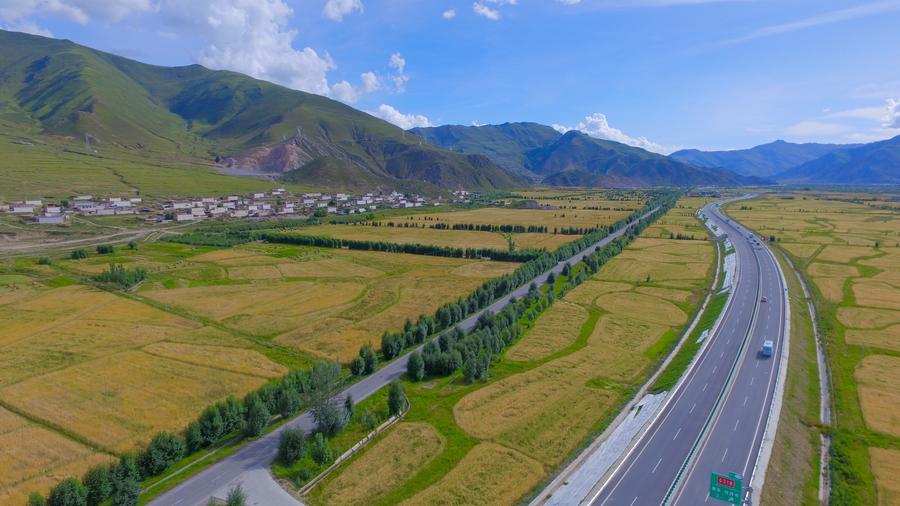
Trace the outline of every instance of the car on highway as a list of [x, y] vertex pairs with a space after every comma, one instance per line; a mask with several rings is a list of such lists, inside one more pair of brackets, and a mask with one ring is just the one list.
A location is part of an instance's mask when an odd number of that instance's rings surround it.
[[773, 355], [774, 347], [774, 342], [771, 340], [765, 340], [762, 346], [760, 353], [761, 357], [770, 357]]
[[762, 296], [761, 298], [761, 302], [767, 302], [767, 298], [766, 296]]

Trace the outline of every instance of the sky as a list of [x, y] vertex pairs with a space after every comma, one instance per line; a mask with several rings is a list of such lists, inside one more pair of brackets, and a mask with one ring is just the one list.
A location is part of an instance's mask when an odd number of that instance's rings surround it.
[[529, 120], [666, 153], [682, 148], [737, 149], [782, 139], [795, 142], [870, 142], [900, 135], [900, 0], [851, 1], [811, 0], [93, 0], [0, 0], [0, 27], [66, 39], [148, 63], [171, 66], [198, 63], [214, 69], [227, 69], [339, 100], [405, 128], [447, 124], [477, 125]]

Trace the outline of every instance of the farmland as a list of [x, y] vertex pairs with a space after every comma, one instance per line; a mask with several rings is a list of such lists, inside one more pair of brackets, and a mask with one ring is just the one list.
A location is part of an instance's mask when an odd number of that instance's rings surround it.
[[788, 253], [810, 282], [819, 316], [819, 324], [825, 338], [831, 372], [836, 424], [832, 449], [832, 500], [863, 504], [890, 503], [891, 483], [885, 483], [886, 469], [896, 465], [891, 452], [899, 444], [897, 398], [900, 394], [896, 376], [898, 353], [897, 334], [900, 322], [900, 229], [895, 210], [871, 202], [866, 195], [797, 193], [789, 195], [772, 196], [732, 205], [729, 213], [766, 237], [774, 237], [780, 247]]
[[[433, 312], [439, 305], [469, 293], [487, 279], [512, 271], [518, 264], [408, 255], [252, 243], [228, 250], [166, 243], [141, 243], [134, 251], [123, 246], [106, 255], [90, 253], [88, 259], [53, 258], [49, 266], [30, 259], [7, 260], [0, 267], [0, 437], [5, 441], [0, 456], [4, 471], [0, 491], [0, 502], [20, 503], [29, 491], [45, 490], [64, 476], [79, 475], [88, 467], [144, 444], [160, 430], [178, 431], [197, 416], [202, 407], [231, 395], [240, 396], [296, 368], [309, 364], [313, 357], [348, 359], [363, 343], [377, 343], [383, 330], [402, 328], [404, 320]], [[112, 263], [146, 269], [149, 278], [128, 292], [106, 290], [86, 281]]]
[[[513, 504], [524, 498], [574, 451], [602, 428], [672, 346], [707, 288], [712, 273], [714, 250], [710, 241], [660, 239], [647, 231], [589, 279], [551, 306], [533, 322], [523, 321], [527, 332], [491, 367], [489, 381], [467, 385], [459, 375], [408, 384], [411, 407], [404, 422], [428, 426], [448, 442], [445, 449], [427, 464], [401, 477], [392, 472], [389, 489], [380, 489], [370, 502], [376, 504]], [[345, 485], [375, 467], [375, 455], [385, 455], [399, 444], [390, 430], [317, 487], [307, 498], [311, 504], [341, 504], [336, 498]], [[694, 218], [689, 211], [668, 219], [686, 228]], [[696, 209], [702, 201], [685, 199], [681, 203]], [[652, 263], [651, 270], [635, 266]], [[559, 278], [556, 290], [565, 281]]]

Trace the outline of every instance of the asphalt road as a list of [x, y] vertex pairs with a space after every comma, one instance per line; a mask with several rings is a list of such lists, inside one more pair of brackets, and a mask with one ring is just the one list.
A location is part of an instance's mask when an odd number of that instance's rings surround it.
[[[722, 216], [715, 205], [707, 205], [704, 211], [730, 238], [737, 254], [737, 271], [732, 299], [719, 326], [698, 361], [642, 438], [591, 501], [593, 505], [625, 506], [663, 504], [672, 489], [671, 502], [688, 505], [717, 503], [708, 497], [710, 471], [743, 474], [745, 484], [749, 484], [761, 441], [774, 389], [781, 351], [783, 314], [786, 294], [774, 259], [763, 246], [755, 245], [744, 228]], [[758, 353], [765, 339], [776, 341], [773, 357], [762, 358]], [[692, 454], [690, 463], [673, 489], [680, 472]], [[716, 416], [707, 424], [710, 415], [718, 404]]]
[[[274, 431], [245, 446], [233, 454], [186, 480], [149, 503], [155, 506], [184, 506], [205, 505], [211, 496], [217, 495], [221, 497], [223, 488], [238, 483], [243, 483], [248, 493], [251, 504], [277, 505], [295, 502], [274, 482], [268, 470], [276, 454], [281, 431], [288, 427], [297, 427], [309, 432], [316, 426], [311, 415], [306, 412]], [[341, 402], [349, 394], [356, 402], [360, 402], [394, 380], [405, 374], [409, 352], [336, 395]], [[597, 242], [533, 280], [537, 284], [545, 284], [550, 271], [556, 275], [560, 274], [567, 262], [574, 264], [598, 247], [602, 247], [625, 233], [626, 226]], [[502, 310], [513, 297], [520, 298], [527, 294], [531, 282], [524, 284], [513, 292], [495, 301], [492, 305], [460, 322], [458, 326], [467, 331], [474, 327], [481, 313], [488, 311], [496, 313]], [[641, 217], [648, 217], [655, 209]], [[259, 482], [265, 479], [272, 483]]]

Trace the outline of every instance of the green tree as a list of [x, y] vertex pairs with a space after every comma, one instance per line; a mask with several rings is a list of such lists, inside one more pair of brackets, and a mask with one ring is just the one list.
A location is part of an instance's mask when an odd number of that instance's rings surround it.
[[136, 250], [137, 248], [137, 243], [133, 240], [128, 242], [127, 247], [131, 250]]
[[225, 425], [220, 413], [219, 409], [214, 406], [208, 406], [201, 415], [198, 421], [201, 435], [206, 445], [212, 444], [225, 434]]
[[366, 374], [370, 374], [374, 372], [377, 366], [377, 356], [372, 346], [368, 345], [361, 346], [361, 348], [359, 353], [363, 360], [365, 365], [364, 372]]
[[88, 254], [86, 250], [82, 249], [74, 249], [70, 254], [70, 259], [76, 260], [81, 259], [87, 258]]
[[260, 435], [268, 424], [271, 416], [269, 411], [265, 404], [260, 400], [258, 396], [254, 396], [252, 401], [247, 407], [247, 412], [245, 420], [244, 432], [246, 436], [253, 437]]
[[112, 490], [112, 473], [109, 465], [103, 464], [92, 467], [88, 470], [83, 479], [83, 483], [87, 489], [87, 502], [88, 506], [97, 506], [110, 497]]
[[279, 392], [278, 399], [278, 412], [283, 418], [287, 418], [295, 414], [299, 410], [301, 403], [300, 395], [298, 394], [296, 390], [289, 385], [283, 385]]
[[138, 480], [129, 476], [118, 478], [113, 480], [113, 490], [111, 500], [113, 506], [136, 506], [138, 502], [141, 490]]
[[333, 451], [326, 437], [321, 432], [317, 432], [313, 438], [310, 450], [311, 455], [313, 459], [317, 464], [322, 465], [328, 464], [332, 462], [334, 458], [333, 455]]
[[59, 483], [51, 490], [48, 502], [48, 506], [87, 506], [87, 490], [79, 480], [73, 477], [69, 477]]
[[422, 355], [417, 351], [410, 354], [407, 364], [407, 374], [413, 381], [420, 381], [424, 378], [425, 372], [425, 364]]
[[194, 421], [189, 424], [185, 430], [185, 439], [188, 447], [188, 451], [192, 453], [204, 447], [207, 443], [202, 434], [201, 431], [199, 422]]
[[99, 254], [111, 254], [115, 251], [112, 245], [97, 245], [96, 248], [96, 252]]
[[362, 376], [365, 372], [365, 362], [362, 356], [358, 355], [352, 359], [349, 365], [349, 369], [354, 376]]
[[403, 411], [405, 404], [405, 398], [402, 385], [398, 381], [394, 381], [390, 384], [388, 396], [388, 410], [390, 415], [397, 415]]
[[158, 475], [171, 465], [185, 456], [187, 450], [187, 446], [184, 439], [177, 435], [166, 432], [161, 432], [156, 434], [147, 447], [138, 457], [138, 462], [142, 475], [147, 477]]
[[301, 429], [295, 428], [286, 428], [280, 435], [279, 447], [277, 457], [279, 462], [287, 466], [291, 465], [304, 457], [306, 452], [306, 438], [304, 433]]
[[327, 399], [312, 406], [310, 410], [313, 418], [317, 424], [316, 430], [330, 437], [339, 433], [346, 425], [349, 420], [346, 410], [331, 399]]

